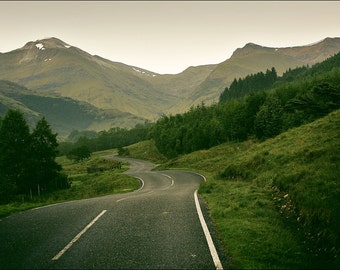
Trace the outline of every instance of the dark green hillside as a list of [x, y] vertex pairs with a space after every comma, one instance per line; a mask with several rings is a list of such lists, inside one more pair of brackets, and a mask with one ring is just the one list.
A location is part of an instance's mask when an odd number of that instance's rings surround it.
[[120, 122], [124, 119], [129, 119], [129, 123], [133, 123], [142, 122], [142, 119], [140, 119], [127, 113], [123, 113], [116, 110], [106, 111], [97, 108], [87, 103], [77, 101], [70, 98], [47, 95], [42, 95], [34, 92], [24, 87], [9, 81], [0, 81], [0, 115], [4, 115], [8, 109], [20, 109], [28, 120], [30, 126], [33, 126], [40, 117], [45, 116], [51, 125], [53, 129], [57, 131], [59, 135], [65, 137], [73, 130], [83, 130], [88, 129], [101, 130], [105, 128], [120, 125], [125, 126]]
[[334, 75], [339, 73], [340, 67], [340, 53], [338, 53], [333, 56], [320, 63], [315, 64], [313, 67], [305, 66], [299, 67], [292, 69], [290, 68], [280, 76], [277, 76], [274, 66], [271, 70], [267, 70], [264, 74], [263, 72], [259, 72], [255, 74], [250, 74], [243, 78], [234, 79], [234, 80], [229, 87], [226, 87], [220, 96], [219, 102], [222, 103], [228, 100], [243, 97], [251, 93], [252, 93], [272, 88], [276, 88], [293, 81], [297, 82], [315, 79], [327, 73], [334, 77]]
[[204, 173], [209, 180], [201, 186], [200, 192], [206, 199], [216, 226], [225, 248], [232, 258], [232, 268], [241, 269], [316, 269], [339, 268], [340, 242], [340, 205], [339, 201], [340, 193], [339, 179], [340, 171], [340, 111], [338, 110], [314, 122], [288, 131], [261, 143], [251, 140], [240, 143], [226, 143], [207, 150], [198, 151], [169, 161], [163, 168], [187, 168]]
[[9, 109], [18, 109], [23, 112], [27, 121], [30, 126], [33, 126], [39, 118], [39, 113], [35, 112], [35, 111], [30, 109], [24, 104], [12, 97], [13, 94], [16, 93], [19, 95], [24, 95], [28, 93], [29, 93], [28, 89], [22, 86], [12, 82], [1, 80], [0, 81], [0, 116], [4, 116]]

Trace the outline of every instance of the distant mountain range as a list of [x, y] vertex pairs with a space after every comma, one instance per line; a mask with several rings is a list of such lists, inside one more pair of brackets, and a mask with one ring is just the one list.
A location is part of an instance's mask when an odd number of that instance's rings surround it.
[[[208, 105], [217, 100], [220, 94], [234, 79], [275, 67], [279, 75], [288, 69], [304, 65], [312, 65], [329, 57], [340, 51], [340, 38], [327, 38], [311, 45], [285, 48], [269, 48], [250, 43], [236, 50], [230, 58], [219, 64], [190, 67], [181, 73], [177, 74], [160, 74], [137, 67], [111, 61], [95, 55], [91, 55], [84, 51], [56, 38], [51, 38], [29, 42], [21, 48], [5, 53], [0, 53], [0, 79], [5, 81], [0, 82], [0, 116], [6, 108], [16, 107], [23, 109], [32, 120], [44, 114], [59, 133], [64, 135], [72, 129], [88, 129], [101, 130], [116, 126], [125, 127], [131, 127], [146, 120], [155, 120], [163, 114], [184, 112], [192, 106], [203, 102]], [[12, 84], [7, 81], [17, 83]]]

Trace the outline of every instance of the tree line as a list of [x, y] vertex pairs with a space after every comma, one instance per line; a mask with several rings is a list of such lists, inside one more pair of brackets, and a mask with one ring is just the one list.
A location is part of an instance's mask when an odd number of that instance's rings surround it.
[[61, 166], [55, 160], [57, 153], [57, 134], [53, 133], [48, 123], [44, 117], [38, 122], [31, 133], [22, 111], [9, 109], [2, 120], [0, 117], [0, 203], [8, 202], [14, 199], [18, 196], [29, 197], [54, 190], [68, 188], [70, 185], [68, 178], [61, 171]]
[[259, 91], [271, 88], [278, 78], [276, 70], [273, 66], [271, 70], [267, 69], [265, 73], [261, 72], [254, 74], [247, 75], [245, 78], [234, 79], [230, 86], [225, 88], [220, 96], [219, 103], [225, 102], [228, 100], [238, 98], [255, 91]]
[[[219, 144], [230, 141], [242, 141], [252, 137], [262, 140], [275, 136], [289, 129], [312, 121], [327, 114], [332, 111], [340, 108], [340, 52], [338, 54], [320, 64], [316, 65], [311, 68], [306, 67], [287, 71], [282, 78], [277, 79], [276, 86], [268, 90], [254, 91], [261, 88], [254, 85], [253, 91], [246, 92], [237, 98], [222, 99], [219, 103], [208, 107], [203, 104], [193, 107], [187, 113], [161, 117], [152, 128], [151, 136], [155, 141], [157, 147], [161, 153], [170, 158], [202, 149], [206, 149]], [[291, 78], [290, 74], [294, 74], [296, 79], [288, 83], [286, 79]], [[257, 75], [247, 77], [249, 81], [254, 81]], [[266, 76], [272, 73], [273, 79], [275, 76], [275, 68]], [[224, 91], [230, 92], [228, 88]]]
[[[107, 131], [101, 131], [97, 133], [93, 131], [92, 132], [84, 131], [85, 132], [73, 131], [69, 136], [70, 141], [61, 142], [58, 149], [60, 155], [68, 155], [71, 157], [75, 152], [79, 152], [86, 153], [86, 150], [92, 152], [115, 148], [119, 148], [133, 144], [147, 139], [149, 135], [149, 130], [152, 124], [152, 123], [146, 121], [144, 124], [137, 124], [134, 128], [130, 129], [116, 127], [112, 128]], [[74, 141], [71, 141], [72, 137]]]

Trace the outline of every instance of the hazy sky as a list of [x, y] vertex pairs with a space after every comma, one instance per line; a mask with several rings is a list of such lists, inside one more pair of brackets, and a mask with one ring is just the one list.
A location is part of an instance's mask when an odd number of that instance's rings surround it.
[[178, 73], [190, 66], [219, 63], [229, 58], [234, 50], [250, 42], [269, 47], [282, 47], [306, 45], [330, 37], [340, 37], [340, 1], [261, 1], [187, 1], [92, 1], [38, 1], [34, 2], [26, 1], [0, 1], [0, 52], [7, 52], [24, 46], [27, 42], [49, 37], [56, 37], [91, 54], [95, 54], [111, 60], [121, 62], [160, 73]]

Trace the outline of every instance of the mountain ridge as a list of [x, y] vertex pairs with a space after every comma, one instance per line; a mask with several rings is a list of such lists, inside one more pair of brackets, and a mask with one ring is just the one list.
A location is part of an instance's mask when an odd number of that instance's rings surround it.
[[318, 42], [305, 46], [283, 47], [267, 47], [248, 42], [244, 47], [236, 49], [230, 58], [218, 64], [208, 77], [198, 86], [189, 99], [195, 99], [202, 96], [202, 92], [207, 94], [207, 103], [216, 102], [221, 92], [230, 85], [233, 80], [262, 71], [263, 72], [274, 67], [279, 75], [281, 75], [290, 68], [295, 68], [299, 66], [308, 65], [310, 66], [322, 61], [340, 51], [340, 38], [326, 38]]
[[[101, 110], [110, 112], [117, 111], [117, 120], [123, 112], [134, 116], [141, 122], [147, 120], [153, 121], [157, 119], [163, 114], [174, 114], [187, 111], [191, 107], [203, 102], [208, 105], [217, 101], [221, 93], [234, 79], [275, 67], [277, 73], [281, 74], [288, 69], [304, 65], [313, 65], [340, 51], [340, 38], [326, 38], [318, 42], [304, 46], [274, 48], [258, 45], [254, 43], [247, 43], [244, 47], [236, 49], [230, 58], [218, 64], [204, 65], [189, 67], [179, 74], [161, 74], [138, 67], [112, 61], [96, 55], [92, 55], [55, 37], [28, 42], [22, 47], [0, 55], [0, 79], [15, 82], [42, 95], [51, 95], [69, 98], [87, 103]], [[134, 120], [129, 123], [124, 123], [124, 127], [133, 126], [137, 122]], [[124, 117], [116, 123], [124, 121]]]

